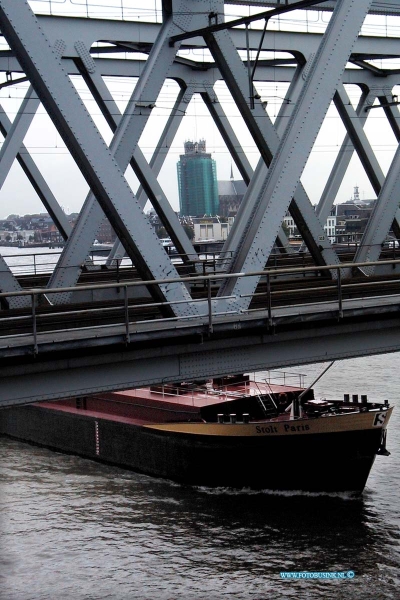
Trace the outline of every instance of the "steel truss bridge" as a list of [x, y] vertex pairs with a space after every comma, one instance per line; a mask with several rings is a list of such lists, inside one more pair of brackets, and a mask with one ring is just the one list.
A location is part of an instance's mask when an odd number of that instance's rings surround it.
[[[363, 0], [250, 2], [252, 16], [229, 18], [229, 5], [221, 0], [163, 0], [159, 19], [147, 22], [130, 15], [129, 0], [116, 3], [121, 7], [121, 18], [92, 18], [89, 0], [81, 17], [52, 14], [58, 2], [0, 0], [0, 31], [4, 39], [0, 53], [1, 88], [29, 81], [26, 95], [12, 123], [1, 108], [0, 127], [5, 139], [0, 154], [0, 181], [2, 186], [16, 159], [66, 242], [53, 272], [46, 279], [17, 277], [0, 256], [0, 304], [1, 405], [131, 387], [162, 381], [191, 380], [230, 373], [400, 350], [398, 267], [397, 251], [386, 253], [385, 242], [390, 230], [400, 239], [400, 145], [385, 175], [364, 128], [373, 108], [385, 117], [396, 141], [400, 142], [400, 119], [396, 91], [400, 74], [394, 62], [400, 57], [400, 43], [393, 32], [371, 37], [363, 26], [371, 16], [397, 18], [400, 2]], [[161, 185], [159, 175], [192, 97], [201, 97], [248, 189], [231, 231], [217, 260], [198, 255], [185, 233]], [[90, 188], [73, 230], [58, 201], [23, 142], [40, 104], [45, 109]], [[353, 156], [357, 155], [378, 198], [360, 244], [346, 257], [329, 241], [323, 228]], [[347, 132], [315, 209], [300, 179], [333, 102]], [[155, 130], [152, 156], [148, 162], [139, 144], [165, 83], [172, 79], [180, 88], [162, 131]], [[234, 123], [218, 98], [215, 85], [223, 81], [261, 158], [253, 170]], [[324, 32], [278, 30], [272, 22], [281, 16], [308, 9], [326, 14]], [[88, 257], [104, 218], [108, 218], [118, 237], [104, 270], [95, 269]], [[111, 143], [106, 143], [70, 76], [81, 77], [112, 132]], [[168, 256], [143, 210], [149, 199], [179, 252], [179, 262]], [[286, 96], [274, 121], [258, 89], [266, 82], [287, 83]], [[104, 77], [123, 77], [134, 81], [133, 92], [123, 113], [106, 84]], [[282, 224], [288, 209], [303, 240], [301, 257], [288, 243]], [[131, 271], [114, 268], [125, 252], [135, 266]], [[141, 185], [134, 193], [126, 177], [131, 168]], [[350, 85], [360, 90], [357, 107], [349, 99]], [[49, 14], [39, 14], [46, 5]]]

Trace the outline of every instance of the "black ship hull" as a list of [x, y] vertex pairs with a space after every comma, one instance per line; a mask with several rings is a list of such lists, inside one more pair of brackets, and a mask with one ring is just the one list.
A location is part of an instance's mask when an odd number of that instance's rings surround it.
[[[362, 427], [360, 419], [369, 419], [373, 425], [374, 414], [360, 415], [354, 429], [346, 421], [335, 431], [326, 431], [326, 424], [330, 419], [315, 419], [316, 425], [297, 425], [297, 430], [293, 432], [285, 425], [256, 425], [222, 426], [223, 435], [215, 435], [217, 424], [210, 425], [210, 435], [205, 424], [197, 435], [195, 423], [184, 426], [152, 425], [147, 427], [139, 424], [69, 412], [32, 405], [0, 410], [0, 433], [24, 441], [155, 476], [197, 486], [248, 488], [260, 490], [270, 490], [318, 492], [350, 492], [359, 495], [364, 488], [382, 438], [382, 427]], [[314, 426], [315, 432], [308, 430]]]

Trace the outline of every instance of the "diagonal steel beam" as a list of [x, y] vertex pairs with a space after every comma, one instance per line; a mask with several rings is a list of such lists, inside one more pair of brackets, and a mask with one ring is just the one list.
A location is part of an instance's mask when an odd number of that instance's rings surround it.
[[38, 169], [23, 144], [23, 140], [35, 115], [40, 102], [31, 85], [28, 90], [24, 99], [12, 124], [0, 106], [0, 128], [3, 134], [6, 138], [0, 153], [0, 188], [2, 187], [12, 165], [16, 157], [35, 189], [47, 208], [62, 236], [66, 239], [70, 233], [72, 229], [64, 213], [46, 184]]
[[[254, 208], [253, 203], [258, 196], [259, 192], [268, 170], [265, 158], [261, 157], [254, 173], [249, 181], [247, 192], [240, 207], [229, 236], [224, 246], [224, 251], [233, 253], [235, 252], [244, 228], [249, 219]], [[296, 91], [298, 87], [299, 74], [302, 68], [297, 67], [289, 86], [287, 93], [279, 111], [275, 124], [276, 127], [281, 127], [281, 133], [284, 129], [284, 125], [290, 117], [297, 95]], [[293, 252], [281, 227], [277, 239], [278, 245], [284, 246], [289, 253]], [[237, 74], [239, 65], [237, 65], [235, 71]], [[261, 125], [261, 116], [257, 115]], [[255, 104], [255, 109], [259, 108]], [[264, 118], [269, 118], [266, 114]]]
[[[13, 124], [9, 126], [8, 131], [3, 131], [6, 136], [0, 154], [0, 188], [1, 188], [20, 149], [24, 138], [39, 105], [39, 101], [32, 87], [30, 86], [14, 120]], [[8, 266], [5, 260], [0, 255], [0, 288], [2, 292], [10, 292], [21, 291], [22, 288]], [[10, 297], [7, 302], [8, 308], [19, 308], [29, 306], [30, 302], [29, 298], [23, 297]]]
[[391, 98], [386, 95], [382, 95], [378, 97], [389, 123], [396, 138], [399, 143], [400, 141], [400, 113], [397, 107], [389, 104]]
[[[35, 89], [39, 97], [95, 194], [98, 200], [142, 276], [152, 279], [163, 279], [176, 276], [176, 271], [165, 252], [149, 222], [144, 216], [119, 167], [92, 121], [74, 88], [67, 74], [62, 70], [61, 63], [41, 29], [36, 18], [25, 0], [0, 0], [0, 24], [2, 32]], [[185, 286], [179, 283], [153, 286], [151, 291], [157, 299], [174, 303], [173, 312], [178, 315], [196, 314], [197, 311], [190, 302], [190, 297]], [[126, 132], [119, 131], [117, 139]]]
[[[31, 184], [40, 198], [63, 238], [67, 239], [70, 234], [72, 229], [65, 214], [48, 185], [26, 147], [22, 143], [16, 158]], [[0, 131], [5, 138], [10, 132], [12, 125], [7, 115], [0, 104]]]
[[[214, 121], [242, 177], [248, 187], [254, 175], [253, 169], [236, 135], [236, 134], [214, 92], [210, 93], [210, 89], [200, 93], [200, 94]], [[283, 252], [290, 253], [289, 241], [286, 236], [282, 228], [281, 228], [278, 234], [277, 243]], [[231, 249], [225, 250], [229, 245], [229, 235], [222, 252], [228, 257]], [[221, 261], [220, 266], [221, 269], [225, 268], [225, 263]], [[242, 204], [247, 201], [243, 198]], [[235, 220], [241, 218], [237, 215]]]
[[2, 187], [20, 149], [24, 139], [39, 106], [40, 102], [32, 86], [30, 85], [7, 135], [0, 152], [0, 188]]
[[[362, 243], [358, 249], [354, 261], [358, 263], [360, 258], [363, 262], [372, 262], [377, 261], [381, 252], [382, 245], [388, 234], [391, 227], [395, 233], [396, 237], [400, 237], [399, 233], [400, 213], [399, 208], [400, 186], [400, 144], [398, 147], [378, 196], [373, 210], [362, 238]], [[399, 128], [400, 114], [397, 108], [387, 105], [391, 100], [391, 96], [383, 91], [378, 98], [397, 138], [400, 142], [400, 132]], [[361, 269], [364, 273], [369, 275], [373, 274], [375, 267]]]
[[[1, 292], [20, 292], [22, 289], [20, 285], [8, 266], [2, 255], [0, 255], [0, 288]], [[6, 302], [1, 302], [1, 308], [25, 308], [30, 306], [31, 302], [30, 298], [27, 296], [13, 296], [9, 298], [8, 297]]]
[[[343, 86], [339, 86], [334, 98], [335, 104], [342, 119], [347, 131], [374, 190], [378, 197], [385, 180], [384, 174], [378, 162], [360, 121], [357, 117]], [[392, 224], [396, 235], [400, 230], [398, 219], [400, 214], [396, 215]], [[362, 244], [366, 243], [366, 238], [363, 238]], [[390, 229], [388, 228], [385, 237]]]
[[[157, 142], [152, 156], [150, 160], [149, 164], [155, 175], [159, 174], [164, 163], [168, 155], [178, 130], [182, 123], [188, 106], [195, 92], [195, 86], [190, 82], [186, 83], [179, 79], [178, 82], [180, 89], [164, 128]], [[138, 191], [138, 198], [145, 192], [141, 186]]]
[[[378, 97], [386, 116], [398, 143], [400, 143], [400, 113], [397, 107], [390, 104], [392, 99], [391, 94], [387, 92], [383, 95]], [[400, 208], [396, 211], [396, 216], [392, 224], [392, 228], [395, 235], [397, 239], [400, 239]]]
[[[254, 108], [250, 108], [251, 100], [249, 95], [247, 71], [228, 33], [222, 32], [209, 37], [206, 41], [224, 79], [260, 152], [262, 160], [265, 164], [259, 166], [250, 184], [231, 231], [224, 249], [233, 252], [237, 257], [239, 247], [245, 235], [246, 229], [251, 221], [255, 226], [254, 215], [262, 194], [263, 183], [268, 171], [267, 167], [271, 162], [273, 155], [279, 147], [279, 135], [260, 102], [255, 97], [254, 102]], [[337, 263], [338, 259], [330, 243], [326, 238], [325, 233], [305, 192], [300, 184], [294, 195], [294, 201], [299, 204], [299, 211], [293, 215], [296, 219], [301, 212], [303, 217], [301, 221], [296, 222], [301, 230], [316, 264], [332, 264]], [[300, 89], [302, 85], [297, 76], [293, 86]], [[235, 273], [237, 269], [233, 261], [230, 270]], [[286, 210], [282, 216], [278, 231], [285, 215]], [[219, 293], [225, 295], [224, 286]], [[267, 259], [272, 248], [268, 252]]]
[[184, 40], [199, 36], [204, 36], [229, 29], [235, 27], [251, 24], [253, 22], [264, 19], [266, 22], [272, 18], [295, 10], [305, 9], [318, 4], [323, 4], [326, 0], [301, 0], [290, 4], [286, 3], [285, 6], [281, 6], [277, 8], [246, 17], [239, 18], [232, 21], [210, 24], [214, 21], [218, 21], [218, 13], [209, 12], [209, 19], [210, 23], [208, 27], [203, 27], [203, 28], [171, 36], [170, 43], [171, 45]]
[[[267, 175], [258, 204], [239, 245], [237, 257], [233, 265], [233, 272], [257, 271], [263, 268], [275, 240], [278, 229], [289, 206], [319, 130], [342, 76], [346, 64], [370, 5], [370, 0], [338, 0], [337, 4], [318, 50], [311, 65], [293, 115], [286, 128]], [[233, 284], [227, 284], [224, 289], [224, 294], [231, 293], [235, 298], [231, 303], [236, 309], [246, 309], [260, 278], [255, 276], [251, 278], [232, 279]], [[215, 38], [226, 34], [217, 33]], [[211, 43], [210, 48], [215, 57]]]
[[[325, 235], [323, 227], [324, 221], [320, 221], [316, 217], [314, 209], [303, 186], [300, 181], [289, 207], [289, 211], [301, 235], [304, 242], [311, 254], [315, 259], [317, 264], [323, 264], [324, 260], [334, 264], [330, 261], [339, 261], [335, 253], [332, 249], [329, 240]], [[300, 61], [296, 69], [274, 124], [279, 139], [282, 137], [296, 105], [299, 99], [300, 94], [304, 84], [304, 77], [306, 65], [304, 61]], [[267, 172], [263, 164], [264, 177], [266, 177]]]
[[[377, 260], [381, 252], [382, 245], [387, 235], [394, 220], [399, 207], [400, 189], [400, 146], [399, 146], [390, 167], [384, 183], [378, 197], [373, 211], [363, 235], [362, 243], [358, 250], [354, 259], [355, 262], [373, 262]], [[363, 273], [371, 275], [374, 271], [375, 267], [362, 268]]]
[[[322, 223], [325, 223], [329, 215], [343, 179], [348, 168], [355, 149], [348, 132], [346, 134], [324, 189], [317, 207], [316, 212]], [[366, 121], [368, 114], [364, 109], [369, 105], [375, 101], [376, 94], [367, 89], [363, 89], [357, 108], [353, 117], [358, 119], [359, 127], [363, 127]]]
[[[197, 257], [193, 247], [170, 204], [156, 177], [165, 159], [166, 153], [160, 151], [153, 155], [153, 164], [156, 164], [156, 172], [150, 167], [138, 145], [131, 160], [130, 164], [141, 183], [141, 187], [138, 191], [137, 198], [139, 205], [144, 208], [148, 197], [151, 201], [159, 217], [179, 252], [182, 256], [192, 260]], [[117, 105], [104, 82], [103, 78], [95, 71], [90, 72], [80, 63], [80, 72], [96, 100], [113, 133], [121, 122], [122, 116]], [[91, 210], [90, 222], [82, 223], [87, 235], [91, 231], [96, 235], [95, 228], [100, 228], [104, 216], [101, 211]], [[115, 254], [123, 255], [122, 245], [118, 240], [115, 251], [109, 259], [115, 258]], [[183, 91], [179, 96], [179, 105], [188, 98]], [[174, 120], [170, 119], [169, 123], [171, 128]], [[159, 160], [161, 154], [164, 158], [163, 160]], [[182, 114], [177, 121], [181, 122]], [[180, 125], [174, 123], [174, 128]], [[157, 147], [161, 150], [160, 142]], [[162, 139], [167, 138], [164, 133]]]
[[[254, 174], [253, 170], [241, 145], [214, 91], [206, 90], [200, 94], [212, 117], [220, 133], [226, 144], [229, 151], [247, 186], [248, 186], [252, 179]], [[277, 243], [283, 252], [291, 253], [288, 240], [282, 228], [281, 228], [278, 234]], [[229, 236], [224, 246], [223, 253], [225, 249], [229, 244]], [[226, 251], [229, 253], [230, 249]]]
[[333, 99], [338, 112], [366, 173], [375, 192], [378, 195], [384, 181], [384, 175], [382, 170], [369, 142], [361, 121], [358, 117], [351, 104], [343, 85], [339, 85]]
[[235, 132], [226, 115], [213, 89], [205, 89], [200, 95], [215, 123], [245, 183], [248, 185], [251, 179], [253, 173], [253, 169], [237, 137]]
[[[180, 31], [183, 23], [190, 26], [191, 21], [205, 21], [205, 13], [186, 14], [183, 3], [180, 11], [178, 1], [177, 12], [177, 17], [166, 19], [153, 46], [122, 118], [115, 132], [110, 147], [110, 151], [121, 170], [125, 171], [129, 164], [134, 153], [138, 146], [139, 139], [144, 128], [170, 68], [173, 62], [179, 47], [171, 48], [168, 41], [172, 32]], [[62, 253], [56, 269], [49, 283], [49, 287], [55, 288], [74, 285], [78, 279], [81, 266], [85, 261], [95, 237], [101, 220], [97, 205], [91, 192], [85, 202], [78, 220]], [[127, 251], [127, 236], [119, 234], [117, 226], [112, 222], [112, 218], [106, 215]], [[147, 261], [154, 262], [149, 240], [155, 233], [152, 227], [152, 235], [148, 239]], [[68, 296], [60, 294], [54, 300], [58, 302], [64, 302], [68, 300]], [[148, 219], [142, 213], [139, 220], [135, 220], [136, 226], [144, 219], [147, 227]], [[139, 269], [142, 262], [141, 257], [136, 255], [134, 262]]]

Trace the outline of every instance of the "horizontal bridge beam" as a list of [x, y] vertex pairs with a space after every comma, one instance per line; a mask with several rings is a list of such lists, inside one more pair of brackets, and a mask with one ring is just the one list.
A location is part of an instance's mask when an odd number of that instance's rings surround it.
[[[312, 7], [320, 3], [323, 3], [327, 0], [303, 0], [290, 4], [286, 4], [275, 9], [259, 13], [246, 17], [240, 18], [230, 21], [212, 24], [208, 27], [172, 36], [170, 39], [170, 44], [173, 45], [177, 42], [182, 41], [197, 36], [203, 36], [203, 35], [225, 30], [244, 25], [248, 25], [256, 21], [264, 19], [266, 23], [272, 18], [294, 10]], [[218, 18], [218, 14], [210, 13], [209, 18], [210, 22]]]
[[[99, 19], [93, 19], [37, 15], [37, 19], [49, 40], [53, 44], [61, 37], [65, 45], [63, 52], [63, 58], [80, 58], [74, 43], [78, 40], [82, 41], [86, 47], [90, 48], [99, 41], [114, 43], [123, 42], [129, 39], [132, 43], [137, 42], [149, 50], [157, 38], [162, 25], [153, 23]], [[307, 56], [318, 48], [323, 33], [307, 33], [296, 31], [285, 31], [267, 30], [264, 37], [263, 50], [301, 54]], [[357, 39], [353, 52], [358, 56], [378, 58], [393, 57], [399, 56], [398, 38], [362, 35]], [[234, 29], [229, 32], [235, 46], [240, 49], [258, 50], [262, 29], [250, 29], [246, 41], [246, 29]], [[182, 48], [204, 48], [205, 44], [203, 38], [199, 36], [182, 43]], [[0, 57], [4, 56], [9, 62], [5, 70], [16, 72], [16, 68], [9, 50], [0, 52]], [[92, 51], [96, 52], [96, 46]]]
[[[370, 14], [376, 14], [395, 15], [400, 13], [400, 4], [399, 0], [373, 0], [370, 10]], [[255, 7], [259, 6], [263, 7], [267, 6], [271, 7], [282, 6], [282, 0], [251, 0], [247, 3]], [[332, 11], [336, 5], [336, 0], [329, 0], [315, 7], [316, 10], [321, 11]], [[244, 0], [227, 0], [226, 4], [233, 5], [242, 5]], [[285, 0], [285, 3], [289, 5], [289, 6], [294, 4], [296, 0]]]
[[127, 389], [163, 382], [188, 381], [243, 372], [256, 371], [384, 353], [400, 351], [400, 318], [396, 316], [390, 319], [361, 322], [355, 327], [353, 323], [336, 323], [295, 332], [285, 331], [272, 335], [256, 327], [252, 333], [231, 339], [199, 338], [186, 343], [153, 347], [141, 350], [127, 348], [117, 352], [106, 352], [89, 356], [85, 354], [59, 358], [50, 363], [36, 359], [29, 364], [0, 367], [1, 386], [0, 393], [0, 407], [29, 403], [41, 400], [73, 397], [107, 391]]

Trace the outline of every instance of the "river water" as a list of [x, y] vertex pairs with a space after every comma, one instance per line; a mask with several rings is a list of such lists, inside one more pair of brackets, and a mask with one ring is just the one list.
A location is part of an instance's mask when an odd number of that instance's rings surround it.
[[[179, 485], [0, 437], [0, 545], [0, 600], [192, 600], [308, 598], [376, 600], [400, 598], [400, 439], [398, 435], [400, 420], [399, 381], [400, 353], [337, 362], [315, 386], [318, 397], [340, 398], [343, 393], [368, 393], [370, 399], [389, 399], [395, 406], [388, 433], [389, 457], [377, 457], [363, 496], [357, 500], [341, 495], [284, 494], [223, 489], [212, 490]], [[282, 580], [281, 571], [354, 572], [354, 577], [338, 580], [316, 579]], [[307, 374], [308, 385], [323, 369], [323, 365], [311, 365], [293, 370]], [[313, 464], [303, 464], [300, 457], [293, 457], [293, 463], [286, 465], [285, 469], [313, 469]]]

